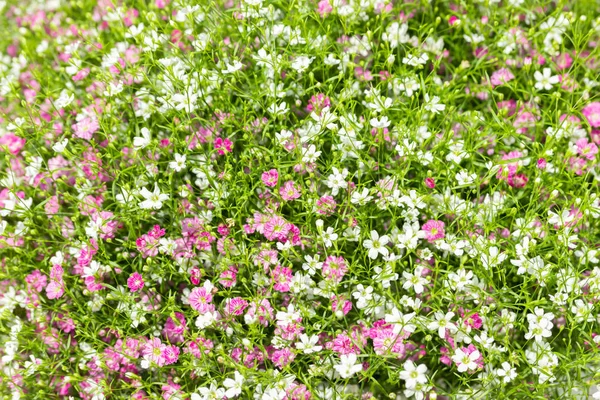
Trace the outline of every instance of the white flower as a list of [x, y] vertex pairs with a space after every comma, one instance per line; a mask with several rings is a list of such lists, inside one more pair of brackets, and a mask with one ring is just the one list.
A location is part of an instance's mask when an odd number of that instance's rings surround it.
[[373, 197], [369, 195], [369, 191], [370, 192], [368, 188], [363, 188], [360, 192], [356, 190], [352, 192], [351, 201], [352, 204], [356, 204], [363, 205], [367, 204], [369, 201], [373, 199]]
[[377, 129], [381, 129], [386, 128], [390, 125], [391, 122], [389, 120], [386, 116], [382, 116], [381, 118], [372, 118], [370, 121], [371, 126]]
[[407, 332], [413, 332], [416, 330], [416, 326], [409, 323], [415, 316], [415, 313], [404, 314], [396, 308], [391, 309], [391, 314], [385, 314], [385, 319], [386, 323], [393, 324], [393, 330], [394, 334], [398, 334], [403, 330]]
[[318, 352], [322, 350], [322, 346], [317, 345], [320, 336], [315, 335], [309, 336], [305, 334], [301, 334], [299, 337], [300, 341], [295, 344], [296, 349], [303, 351], [304, 354], [309, 354]]
[[294, 59], [294, 60], [290, 66], [298, 72], [301, 73], [307, 70], [310, 65], [315, 58], [316, 57], [299, 56]]
[[489, 248], [487, 255], [486, 253], [481, 254], [481, 261], [485, 269], [489, 269], [499, 265], [507, 259], [507, 255], [504, 253], [500, 253], [498, 248], [495, 245]]
[[411, 287], [414, 288], [415, 293], [418, 294], [422, 293], [424, 290], [424, 285], [428, 283], [428, 280], [422, 274], [423, 269], [420, 265], [415, 268], [414, 274], [407, 271], [403, 271], [402, 275], [405, 280], [403, 287], [405, 290], [409, 290]]
[[65, 138], [61, 141], [57, 141], [52, 147], [53, 150], [58, 153], [62, 153], [65, 149], [69, 141], [69, 140]]
[[592, 307], [589, 303], [585, 302], [581, 299], [576, 299], [574, 305], [572, 305], [571, 310], [572, 313], [575, 314], [575, 320], [580, 323], [585, 321], [589, 322], [593, 322], [595, 319], [592, 313]]
[[338, 234], [335, 233], [333, 227], [328, 227], [327, 230], [326, 230], [321, 233], [321, 237], [326, 247], [331, 247], [336, 240], [338, 239]]
[[225, 390], [216, 386], [214, 382], [208, 387], [203, 387], [199, 389], [200, 394], [194, 393], [191, 396], [190, 400], [221, 400], [225, 395]]
[[226, 64], [226, 69], [225, 69], [221, 71], [225, 74], [231, 74], [236, 72], [242, 68], [243, 66], [244, 65], [240, 62], [236, 60], [233, 64], [227, 63]]
[[140, 137], [134, 137], [133, 144], [135, 150], [138, 150], [142, 149], [146, 147], [150, 144], [151, 140], [151, 136], [150, 131], [146, 128], [145, 127], [141, 129], [141, 131], [142, 136]]
[[186, 155], [182, 155], [176, 152], [174, 156], [175, 160], [170, 162], [169, 165], [170, 168], [175, 170], [176, 172], [180, 172], [181, 170], [186, 168]]
[[159, 210], [162, 206], [162, 202], [169, 199], [169, 195], [161, 193], [159, 188], [155, 182], [155, 187], [153, 193], [144, 187], [139, 193], [146, 199], [140, 203], [139, 202], [139, 207], [143, 209], [154, 209]]
[[369, 250], [368, 256], [372, 259], [376, 259], [379, 254], [386, 256], [389, 254], [389, 250], [385, 246], [389, 241], [389, 237], [386, 235], [380, 237], [377, 231], [373, 230], [370, 232], [371, 238], [363, 241], [363, 246]]
[[422, 364], [418, 366], [412, 361], [408, 360], [403, 364], [403, 369], [400, 373], [400, 379], [404, 380], [405, 384], [408, 389], [415, 389], [418, 384], [427, 384], [427, 378], [426, 373], [428, 369], [426, 365]]
[[458, 329], [451, 321], [455, 314], [453, 312], [449, 312], [444, 315], [444, 313], [440, 311], [436, 311], [434, 315], [436, 320], [429, 323], [427, 327], [430, 330], [437, 330], [440, 338], [445, 339], [447, 329], [451, 334], [456, 333]]
[[357, 363], [357, 356], [353, 352], [349, 354], [340, 356], [340, 363], [334, 366], [334, 368], [339, 374], [343, 379], [347, 379], [356, 373], [361, 371], [363, 368], [361, 363]]
[[333, 173], [329, 175], [327, 179], [324, 183], [332, 190], [332, 195], [335, 196], [339, 193], [339, 189], [343, 189], [347, 188], [348, 184], [345, 178], [348, 176], [348, 171], [345, 167], [341, 172], [335, 167], [332, 167]]
[[60, 95], [58, 99], [54, 102], [54, 104], [57, 109], [61, 109], [67, 107], [73, 101], [75, 97], [74, 94], [68, 92], [67, 90], [63, 90]]
[[503, 367], [496, 370], [496, 374], [500, 377], [504, 377], [503, 378], [504, 383], [508, 383], [510, 382], [517, 376], [516, 369], [513, 367], [507, 362], [503, 362], [501, 366]]
[[460, 172], [455, 175], [458, 185], [462, 186], [465, 185], [469, 185], [474, 182], [477, 177], [478, 176], [474, 173], [469, 174], [469, 172], [465, 170], [461, 170]]
[[408, 26], [406, 23], [400, 24], [397, 22], [393, 22], [387, 27], [386, 32], [382, 34], [382, 39], [390, 44], [390, 48], [394, 49], [400, 44], [406, 43], [410, 40], [410, 36], [407, 34], [408, 30]]
[[534, 76], [537, 82], [534, 85], [537, 90], [551, 90], [553, 85], [559, 83], [559, 78], [557, 75], [551, 76], [552, 72], [550, 68], [543, 68], [543, 74], [538, 71], [535, 71]]
[[440, 99], [438, 96], [434, 96], [430, 99], [429, 93], [428, 95], [427, 92], [424, 96], [425, 101], [425, 105], [424, 106], [425, 110], [429, 111], [435, 114], [439, 113], [441, 111], [445, 110], [445, 105], [440, 103], [439, 104]]
[[318, 151], [317, 152], [315, 144], [311, 144], [308, 148], [304, 149], [303, 153], [302, 160], [305, 163], [310, 163], [315, 162], [320, 155], [322, 151]]
[[373, 299], [373, 287], [369, 286], [365, 288], [363, 284], [358, 284], [355, 291], [351, 294], [357, 301], [357, 308], [362, 309], [366, 307], [368, 302]]
[[242, 385], [244, 381], [244, 377], [237, 371], [234, 371], [234, 379], [228, 378], [223, 381], [223, 386], [227, 389], [225, 392], [225, 397], [230, 398], [240, 395], [242, 391]]
[[456, 349], [455, 353], [452, 357], [452, 360], [457, 364], [459, 372], [464, 372], [468, 370], [475, 370], [478, 366], [475, 361], [480, 357], [480, 351], [476, 350], [469, 354], [466, 354], [463, 350], [459, 348], [460, 349]]

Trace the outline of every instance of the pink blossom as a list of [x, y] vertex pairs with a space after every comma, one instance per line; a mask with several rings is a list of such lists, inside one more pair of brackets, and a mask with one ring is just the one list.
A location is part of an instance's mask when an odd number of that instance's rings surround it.
[[423, 231], [425, 231], [426, 238], [429, 242], [433, 242], [436, 240], [445, 238], [444, 226], [445, 226], [444, 222], [435, 220], [430, 220], [422, 226]]
[[229, 138], [223, 139], [219, 137], [215, 139], [214, 143], [214, 147], [217, 151], [219, 155], [225, 155], [223, 154], [228, 153], [232, 152], [233, 143]]
[[341, 282], [348, 269], [347, 263], [343, 257], [339, 256], [328, 256], [323, 263], [322, 270], [322, 274], [324, 278], [332, 280], [336, 282]]
[[6, 146], [9, 152], [14, 155], [17, 155], [23, 148], [25, 146], [26, 140], [17, 136], [12, 133], [8, 133], [0, 137], [0, 148]]
[[72, 129], [74, 130], [73, 136], [81, 139], [90, 140], [95, 132], [99, 129], [98, 121], [94, 118], [86, 117], [77, 123], [72, 125]]
[[130, 275], [127, 281], [128, 289], [129, 287], [130, 291], [135, 292], [140, 291], [144, 286], [144, 281], [142, 275], [137, 272], [134, 272], [134, 273]]
[[516, 77], [511, 73], [511, 71], [505, 68], [501, 68], [493, 73], [490, 79], [491, 84], [495, 87], [506, 83], [510, 81]]
[[271, 356], [271, 360], [274, 364], [280, 368], [283, 368], [294, 360], [295, 355], [288, 347], [283, 349], [274, 351]]
[[598, 149], [595, 143], [592, 142], [590, 143], [587, 138], [582, 138], [577, 140], [576, 144], [577, 148], [577, 153], [583, 157], [591, 161], [595, 159], [596, 154], [598, 153]]
[[188, 300], [191, 307], [196, 310], [202, 314], [212, 310], [212, 306], [210, 303], [212, 300], [212, 293], [204, 286], [202, 287], [197, 287], [192, 290], [189, 296]]
[[290, 286], [292, 279], [292, 271], [290, 268], [284, 267], [277, 265], [271, 272], [272, 279], [274, 283], [273, 287], [276, 291], [283, 292], [287, 292], [290, 290]]
[[301, 195], [300, 189], [298, 185], [293, 182], [295, 181], [286, 181], [282, 186], [279, 191], [279, 192], [283, 199], [287, 201], [291, 201], [299, 198]]
[[279, 175], [277, 170], [276, 169], [272, 169], [270, 170], [262, 173], [261, 179], [262, 179], [263, 184], [269, 187], [275, 187], [277, 184]]
[[227, 314], [238, 316], [241, 315], [248, 306], [248, 302], [240, 297], [234, 297], [226, 301], [226, 306], [225, 310]]
[[164, 354], [166, 347], [159, 338], [153, 338], [148, 340], [143, 347], [141, 352], [144, 358], [149, 361], [154, 363], [160, 367], [165, 365], [166, 359]]
[[25, 279], [25, 280], [28, 284], [29, 287], [34, 289], [38, 293], [42, 291], [46, 285], [47, 283], [47, 277], [44, 275], [38, 270], [34, 270], [33, 272], [28, 275]]
[[582, 109], [582, 113], [587, 119], [589, 124], [593, 127], [600, 127], [600, 102], [592, 102]]
[[264, 226], [264, 236], [269, 240], [275, 240], [285, 242], [290, 228], [289, 223], [279, 216], [272, 216]]

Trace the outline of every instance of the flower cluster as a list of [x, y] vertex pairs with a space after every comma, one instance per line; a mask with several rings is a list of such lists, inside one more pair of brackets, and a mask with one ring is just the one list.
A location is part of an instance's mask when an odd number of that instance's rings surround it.
[[0, 171], [0, 392], [13, 399], [299, 400], [600, 398], [600, 222], [600, 79], [600, 13], [596, 4], [577, 1], [521, 0], [454, 2], [375, 0], [155, 0], [131, 2], [119, 0], [40, 1], [0, 2]]

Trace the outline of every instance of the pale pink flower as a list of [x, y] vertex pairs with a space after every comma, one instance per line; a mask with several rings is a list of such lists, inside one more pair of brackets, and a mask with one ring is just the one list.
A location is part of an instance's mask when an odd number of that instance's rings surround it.
[[582, 113], [586, 118], [592, 127], [600, 127], [600, 102], [592, 102], [582, 109]]
[[424, 224], [422, 228], [425, 232], [426, 238], [430, 243], [436, 240], [441, 239], [445, 237], [444, 226], [444, 222], [435, 220], [430, 220]]

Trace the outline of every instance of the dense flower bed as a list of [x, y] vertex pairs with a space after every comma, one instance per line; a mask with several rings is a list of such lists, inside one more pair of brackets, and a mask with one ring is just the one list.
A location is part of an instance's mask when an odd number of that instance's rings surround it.
[[600, 29], [599, 4], [593, 1], [485, 0], [471, 2], [370, 0], [247, 0], [207, 1], [28, 0], [0, 3], [0, 149], [0, 393], [8, 399], [252, 399], [263, 400], [354, 399], [588, 399], [600, 382], [600, 276], [599, 259]]

